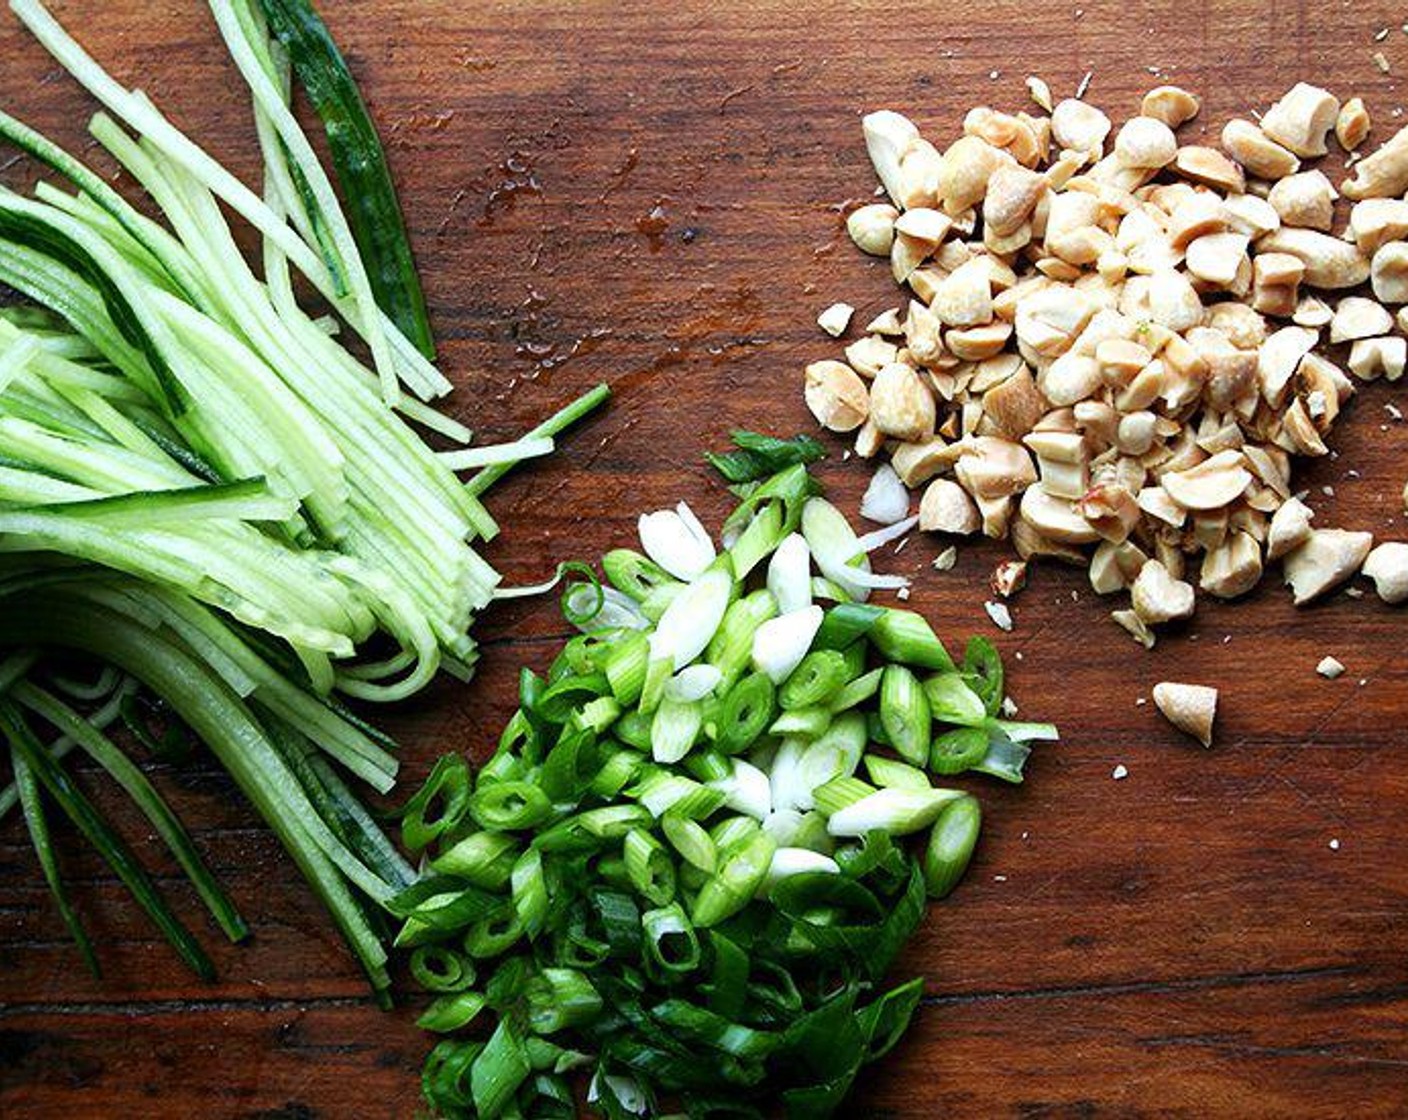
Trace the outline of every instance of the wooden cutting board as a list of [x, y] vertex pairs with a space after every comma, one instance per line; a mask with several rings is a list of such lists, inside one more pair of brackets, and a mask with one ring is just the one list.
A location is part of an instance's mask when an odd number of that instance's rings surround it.
[[[506, 529], [490, 554], [512, 584], [544, 578], [557, 562], [630, 542], [636, 513], [686, 498], [715, 526], [730, 502], [700, 459], [736, 426], [786, 433], [814, 428], [798, 394], [801, 366], [837, 349], [812, 323], [819, 308], [845, 298], [863, 322], [897, 300], [886, 270], [848, 245], [836, 205], [873, 189], [858, 115], [879, 106], [904, 110], [937, 140], [953, 137], [968, 106], [1023, 107], [1025, 75], [1039, 72], [1062, 97], [1090, 72], [1090, 98], [1114, 115], [1130, 114], [1148, 85], [1175, 80], [1206, 98], [1194, 135], [1263, 107], [1299, 78], [1365, 97], [1379, 142], [1397, 128], [1408, 49], [1402, 6], [1383, 2], [901, 3], [466, 4], [441, 0], [324, 3], [389, 143], [460, 416], [488, 439], [507, 438], [599, 379], [616, 385], [616, 404], [572, 435], [552, 464], [521, 471], [490, 503]], [[1065, 740], [1037, 752], [1024, 788], [982, 788], [988, 827], [965, 886], [932, 914], [897, 972], [926, 976], [928, 997], [909, 1040], [861, 1084], [847, 1116], [1408, 1116], [1408, 751], [1405, 619], [1369, 595], [1296, 611], [1274, 580], [1236, 605], [1203, 600], [1193, 623], [1146, 654], [1117, 629], [1078, 571], [1043, 566], [1013, 604], [1014, 633], [996, 635], [981, 606], [1001, 545], [968, 544], [951, 574], [929, 568], [940, 544], [918, 539], [885, 566], [916, 577], [913, 600], [947, 636], [1000, 636], [1023, 715], [1060, 721]], [[222, 946], [206, 927], [221, 979], [193, 983], [92, 856], [66, 835], [64, 862], [99, 944], [105, 978], [89, 979], [64, 936], [16, 820], [0, 826], [0, 1114], [10, 1117], [382, 1118], [414, 1115], [426, 1042], [410, 1008], [382, 1014], [291, 864], [218, 774], [157, 768], [157, 777], [257, 932], [246, 946]], [[56, 7], [93, 53], [243, 173], [256, 167], [246, 100], [198, 3], [72, 0]], [[547, 600], [491, 611], [477, 629], [486, 653], [474, 686], [445, 685], [385, 719], [403, 739], [407, 789], [445, 749], [484, 754], [510, 710], [517, 666], [544, 667], [565, 627]], [[1360, 393], [1338, 431], [1339, 454], [1303, 474], [1321, 522], [1403, 536], [1408, 430], [1385, 410], [1403, 391], [1380, 383]], [[75, 146], [92, 106], [7, 16], [0, 18], [0, 105]], [[1217, 683], [1224, 691], [1216, 747], [1207, 752], [1174, 734], [1144, 701], [1159, 679]], [[868, 473], [836, 444], [820, 477], [852, 511]], [[114, 811], [193, 919], [198, 910], [147, 835], [122, 807]], [[27, 185], [34, 169], [0, 154], [3, 182]], [[1348, 666], [1333, 683], [1314, 674], [1326, 653]]]

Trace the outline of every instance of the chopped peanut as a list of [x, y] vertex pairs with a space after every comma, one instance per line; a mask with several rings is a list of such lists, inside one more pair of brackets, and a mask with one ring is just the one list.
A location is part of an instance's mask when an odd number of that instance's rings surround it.
[[1274, 184], [1268, 195], [1268, 201], [1277, 212], [1284, 225], [1327, 231], [1332, 227], [1334, 202], [1337, 196], [1328, 178], [1319, 169], [1289, 175]]
[[1345, 151], [1351, 152], [1357, 149], [1367, 137], [1371, 129], [1371, 118], [1361, 98], [1355, 96], [1342, 105], [1335, 124], [1335, 134], [1338, 142]]
[[867, 419], [870, 409], [869, 393], [862, 379], [847, 365], [839, 361], [825, 360], [810, 364], [805, 370], [805, 402], [817, 421], [829, 430], [837, 432], [849, 432], [861, 426]]
[[907, 364], [893, 362], [880, 369], [870, 387], [870, 417], [882, 434], [910, 442], [922, 441], [935, 434], [936, 408], [933, 392], [924, 384], [916, 370]]
[[1371, 263], [1371, 277], [1372, 289], [1376, 298], [1386, 303], [1403, 304], [1408, 302], [1408, 242], [1396, 241], [1385, 244], [1375, 251]]
[[1348, 198], [1356, 201], [1372, 198], [1389, 198], [1402, 195], [1408, 188], [1408, 127], [1404, 127], [1375, 152], [1354, 164], [1354, 178], [1341, 184], [1341, 192]]
[[1340, 101], [1323, 89], [1300, 81], [1262, 117], [1261, 130], [1270, 138], [1301, 157], [1318, 157], [1327, 153], [1326, 137], [1337, 121], [1340, 110]]
[[1141, 104], [1141, 115], [1161, 121], [1172, 130], [1197, 116], [1200, 108], [1199, 99], [1194, 95], [1176, 86], [1166, 85], [1155, 88], [1144, 95]]
[[[1178, 143], [1173, 131], [1199, 113], [1198, 98], [1172, 85], [1148, 91], [1138, 116], [1117, 123], [1079, 97], [1053, 104], [1046, 83], [1032, 76], [1026, 88], [1050, 118], [976, 105], [945, 149], [897, 113], [873, 113], [863, 120], [868, 151], [889, 201], [860, 207], [846, 217], [851, 239], [867, 254], [889, 258], [895, 280], [909, 289], [907, 305], [876, 316], [839, 362], [815, 362], [805, 370], [806, 403], [823, 427], [854, 432], [857, 455], [886, 454], [901, 483], [921, 489], [920, 526], [931, 531], [1009, 537], [1019, 558], [994, 572], [995, 596], [1014, 590], [1036, 556], [1083, 564], [1097, 593], [1129, 592], [1133, 606], [1111, 616], [1144, 645], [1154, 644], [1153, 627], [1193, 614], [1198, 592], [1228, 599], [1247, 593], [1279, 559], [1298, 604], [1327, 592], [1364, 564], [1367, 576], [1399, 581], [1408, 600], [1408, 544], [1372, 548], [1371, 535], [1311, 527], [1311, 511], [1293, 495], [1293, 464], [1330, 453], [1332, 433], [1359, 380], [1397, 379], [1408, 369], [1408, 128], [1357, 163], [1341, 190], [1355, 205], [1336, 223], [1336, 189], [1321, 169], [1300, 164], [1326, 154], [1330, 130], [1347, 151], [1363, 143], [1370, 123], [1363, 103], [1299, 82], [1258, 121], [1230, 120], [1220, 127], [1221, 148]], [[1160, 696], [1199, 737], [1209, 741], [1216, 693], [1164, 682]], [[850, 306], [836, 304], [818, 319], [824, 329], [840, 334], [849, 328]], [[1319, 351], [1344, 344], [1347, 356]]]
[[885, 204], [871, 204], [854, 210], [847, 218], [847, 229], [852, 240], [862, 251], [875, 256], [889, 256], [894, 239], [896, 220], [899, 212], [893, 207]]
[[1205, 747], [1211, 747], [1219, 690], [1207, 686], [1172, 682], [1160, 682], [1153, 687], [1152, 694], [1156, 707], [1174, 727], [1198, 740]]
[[1221, 136], [1222, 145], [1229, 155], [1254, 176], [1275, 180], [1295, 173], [1299, 168], [1299, 161], [1293, 153], [1274, 141], [1258, 126], [1246, 120], [1233, 119], [1224, 126]]

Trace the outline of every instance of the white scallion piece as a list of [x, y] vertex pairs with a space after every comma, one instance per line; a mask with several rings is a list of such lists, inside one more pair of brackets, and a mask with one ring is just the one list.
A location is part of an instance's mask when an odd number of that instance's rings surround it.
[[922, 790], [894, 787], [881, 789], [864, 797], [833, 814], [828, 821], [828, 830], [833, 836], [860, 837], [878, 828], [892, 835], [904, 835], [922, 830], [934, 822], [945, 805], [965, 794], [957, 790]]
[[891, 525], [908, 517], [910, 505], [910, 493], [892, 466], [886, 462], [877, 468], [863, 496], [860, 507], [860, 516], [882, 525]]
[[648, 556], [663, 569], [681, 580], [692, 580], [704, 573], [717, 557], [714, 543], [687, 505], [682, 502], [673, 510], [663, 510], [640, 516], [638, 529], [643, 549]]
[[788, 808], [776, 808], [762, 819], [762, 828], [780, 847], [789, 845], [801, 829], [804, 814], [794, 809]]
[[754, 634], [751, 659], [755, 669], [766, 674], [774, 684], [781, 684], [796, 668], [808, 651], [823, 621], [824, 613], [819, 606], [813, 605], [805, 609], [765, 621]]
[[[703, 651], [718, 629], [729, 604], [733, 588], [732, 576], [726, 571], [715, 569], [706, 572], [691, 583], [674, 598], [666, 609], [650, 639], [651, 659], [670, 658], [675, 673], [691, 664]], [[818, 627], [821, 613], [818, 609]]]
[[792, 533], [778, 545], [769, 563], [767, 575], [767, 587], [778, 602], [779, 614], [784, 615], [807, 608], [811, 605], [811, 574], [810, 565], [811, 553], [804, 538], [800, 534]]
[[771, 784], [767, 774], [743, 759], [735, 759], [732, 776], [707, 783], [710, 787], [722, 791], [726, 797], [725, 805], [735, 811], [762, 821], [769, 817], [772, 806]]
[[[584, 584], [572, 589], [566, 597], [566, 606], [569, 611], [578, 615], [585, 614], [593, 605], [598, 594], [604, 596], [600, 611], [578, 629], [588, 631], [623, 628], [627, 629], [644, 630], [650, 628], [650, 622], [640, 611], [636, 602], [614, 588], [602, 586], [599, 592], [589, 585]], [[537, 589], [529, 589], [523, 593], [534, 593]], [[507, 593], [499, 597], [512, 597]]]
[[865, 601], [871, 589], [897, 589], [909, 586], [905, 577], [877, 575], [871, 572], [868, 557], [847, 520], [835, 506], [823, 499], [813, 497], [803, 508], [802, 531], [817, 566], [824, 576], [839, 586], [856, 601]]
[[687, 666], [667, 682], [665, 689], [665, 696], [672, 700], [685, 703], [701, 700], [713, 692], [722, 679], [722, 672], [717, 666], [701, 663]]
[[882, 528], [866, 534], [858, 538], [858, 543], [865, 552], [869, 553], [884, 546], [892, 541], [904, 536], [917, 526], [919, 520], [918, 516], [908, 517]]
[[839, 874], [840, 869], [835, 860], [828, 856], [805, 848], [782, 847], [775, 851], [765, 879], [765, 885], [770, 886], [788, 877], [805, 873], [824, 873]]

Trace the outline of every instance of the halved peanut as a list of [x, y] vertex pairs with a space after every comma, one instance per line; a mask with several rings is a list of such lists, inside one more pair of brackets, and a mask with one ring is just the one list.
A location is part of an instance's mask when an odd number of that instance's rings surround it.
[[945, 345], [954, 356], [965, 361], [980, 361], [1000, 354], [1013, 332], [1012, 324], [999, 319], [987, 324], [966, 328], [953, 328], [945, 336]]
[[950, 217], [956, 217], [982, 202], [992, 173], [1004, 162], [1012, 159], [1007, 154], [976, 136], [964, 136], [955, 141], [945, 152], [938, 187], [944, 210]]
[[1179, 148], [1173, 162], [1173, 168], [1175, 172], [1192, 181], [1230, 193], [1239, 194], [1245, 190], [1246, 184], [1245, 175], [1242, 168], [1217, 149], [1200, 145], [1186, 145]]
[[1293, 153], [1269, 137], [1261, 128], [1247, 120], [1234, 118], [1225, 124], [1221, 134], [1221, 144], [1230, 156], [1254, 176], [1275, 181], [1299, 170], [1299, 161]]
[[833, 360], [824, 360], [807, 365], [804, 374], [804, 400], [819, 424], [831, 431], [848, 432], [860, 427], [869, 415], [869, 394], [864, 382], [847, 364]]
[[895, 344], [873, 335], [868, 335], [846, 346], [844, 353], [846, 360], [850, 367], [863, 377], [872, 378], [885, 366], [896, 361], [899, 349]]
[[988, 180], [983, 203], [983, 215], [986, 228], [999, 235], [1012, 234], [1026, 223], [1049, 184], [1044, 176], [1017, 164], [1004, 164], [994, 170]]
[[1240, 451], [1229, 450], [1221, 452], [1185, 470], [1164, 472], [1160, 477], [1160, 483], [1169, 496], [1182, 507], [1193, 510], [1213, 510], [1228, 505], [1242, 495], [1253, 479]]
[[1133, 117], [1123, 125], [1116, 137], [1114, 151], [1117, 160], [1126, 167], [1160, 169], [1173, 162], [1178, 152], [1178, 145], [1172, 129], [1165, 123], [1150, 116]]
[[1303, 296], [1299, 300], [1291, 317], [1295, 325], [1318, 330], [1329, 325], [1333, 318], [1333, 309], [1325, 301], [1313, 296]]
[[1055, 106], [1052, 112], [1051, 123], [1053, 139], [1064, 148], [1086, 153], [1100, 149], [1111, 129], [1111, 122], [1107, 116], [1097, 108], [1077, 99], [1065, 99]]

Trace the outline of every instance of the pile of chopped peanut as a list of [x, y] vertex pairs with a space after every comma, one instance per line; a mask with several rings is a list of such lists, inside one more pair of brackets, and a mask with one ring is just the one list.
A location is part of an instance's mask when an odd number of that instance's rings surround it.
[[[957, 535], [1009, 536], [1023, 563], [1039, 556], [1085, 565], [1099, 594], [1130, 593], [1130, 606], [1112, 617], [1147, 647], [1154, 643], [1153, 626], [1192, 615], [1197, 589], [1225, 599], [1245, 594], [1260, 581], [1265, 565], [1279, 559], [1298, 605], [1327, 592], [1363, 569], [1390, 602], [1408, 598], [1408, 544], [1373, 545], [1372, 534], [1311, 526], [1312, 510], [1292, 490], [1292, 462], [1318, 455], [1357, 380], [1399, 379], [1408, 363], [1408, 339], [1394, 333], [1395, 318], [1383, 305], [1408, 303], [1408, 128], [1354, 165], [1339, 191], [1352, 202], [1347, 230], [1334, 234], [1338, 192], [1322, 170], [1303, 170], [1303, 162], [1326, 154], [1330, 132], [1352, 151], [1368, 136], [1371, 121], [1358, 97], [1342, 104], [1329, 92], [1301, 82], [1260, 117], [1230, 120], [1221, 131], [1221, 148], [1180, 143], [1174, 130], [1197, 115], [1197, 97], [1172, 85], [1150, 90], [1138, 115], [1116, 129], [1102, 111], [1078, 98], [1053, 104], [1044, 82], [1027, 84], [1046, 114], [1011, 114], [979, 106], [963, 122], [963, 135], [941, 152], [905, 116], [877, 111], [863, 119], [866, 143], [884, 191], [892, 202], [864, 205], [848, 215], [848, 231], [860, 250], [889, 258], [895, 280], [911, 292], [907, 307], [883, 312], [835, 359], [805, 368], [805, 400], [820, 424], [835, 432], [856, 432], [855, 453], [872, 458], [883, 451], [906, 487], [922, 488], [919, 528]], [[845, 333], [853, 309], [835, 304], [823, 314], [822, 327], [835, 337]], [[1003, 584], [1021, 586], [1020, 572], [1005, 568]], [[1396, 327], [1408, 332], [1408, 308], [1399, 307]]]

